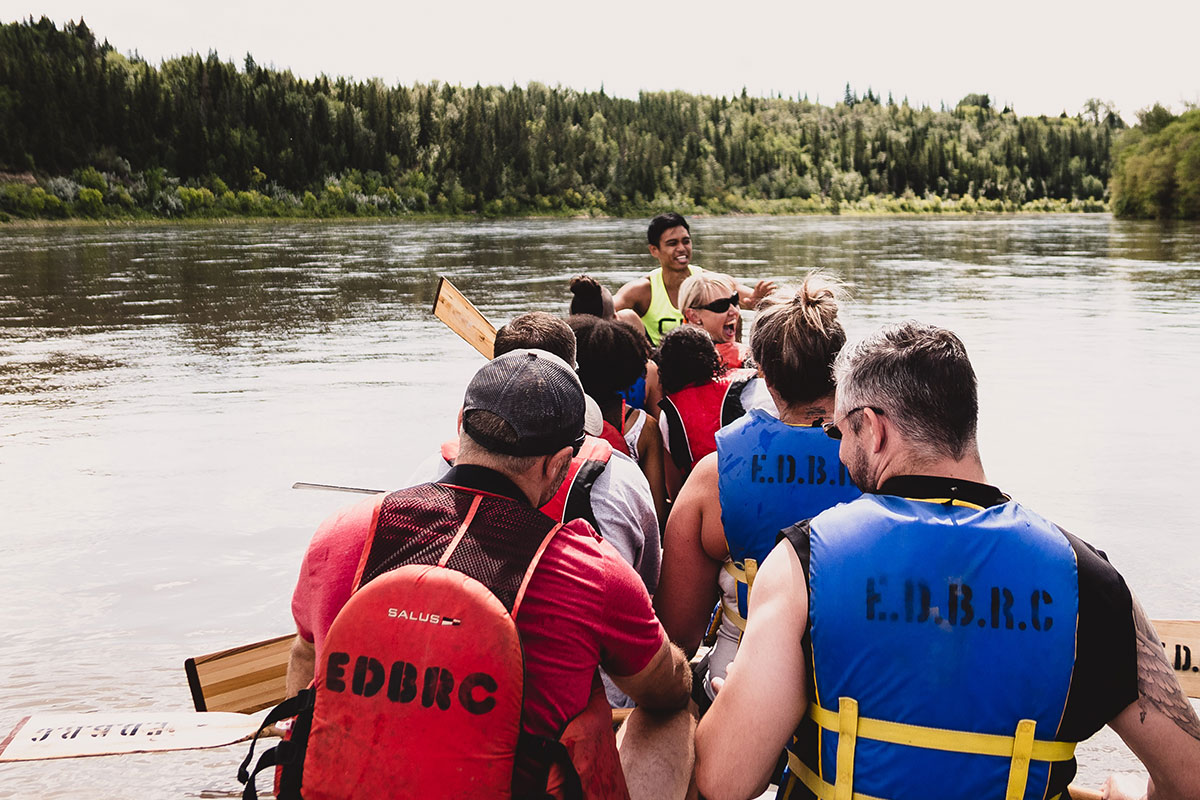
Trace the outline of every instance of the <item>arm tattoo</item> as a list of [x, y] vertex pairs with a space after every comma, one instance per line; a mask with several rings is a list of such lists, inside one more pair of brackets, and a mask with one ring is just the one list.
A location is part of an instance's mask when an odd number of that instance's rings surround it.
[[1133, 598], [1133, 609], [1137, 643], [1138, 678], [1140, 720], [1144, 723], [1148, 710], [1152, 707], [1174, 722], [1180, 729], [1200, 741], [1200, 722], [1194, 709], [1182, 691], [1166, 656], [1160, 639], [1137, 599]]

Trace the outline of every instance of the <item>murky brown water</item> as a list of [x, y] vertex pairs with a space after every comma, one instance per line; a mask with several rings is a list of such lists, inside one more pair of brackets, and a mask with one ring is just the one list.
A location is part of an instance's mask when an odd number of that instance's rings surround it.
[[[289, 489], [296, 480], [394, 487], [450, 432], [463, 387], [481, 359], [429, 314], [437, 274], [447, 274], [497, 324], [531, 308], [565, 313], [568, 277], [586, 270], [614, 287], [650, 267], [641, 221], [539, 221], [471, 224], [287, 224], [0, 230], [0, 676], [0, 737], [28, 711], [191, 708], [181, 664], [186, 657], [290, 631], [288, 600], [302, 552], [315, 525], [347, 497]], [[1198, 515], [1191, 503], [1200, 430], [1191, 420], [1200, 404], [1200, 226], [1116, 222], [1104, 215], [978, 219], [751, 218], [696, 220], [696, 263], [746, 277], [795, 278], [821, 265], [848, 281], [855, 297], [843, 313], [852, 338], [887, 320], [913, 316], [956, 329], [970, 348], [981, 382], [981, 444], [990, 480], [1108, 552], [1154, 617], [1200, 618]], [[0, 797], [234, 797], [241, 746], [210, 751], [0, 766]], [[1097, 786], [1108, 767], [1129, 763], [1107, 740], [1084, 747], [1082, 782]]]

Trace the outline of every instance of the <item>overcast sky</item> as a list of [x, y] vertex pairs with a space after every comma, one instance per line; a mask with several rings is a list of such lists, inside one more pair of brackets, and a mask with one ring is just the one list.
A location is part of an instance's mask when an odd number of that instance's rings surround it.
[[1148, 0], [1120, 4], [1025, 0], [1003, 2], [863, 0], [855, 3], [763, 2], [756, 0], [670, 4], [616, 0], [584, 4], [553, 0], [431, 0], [399, 2], [279, 0], [0, 0], [0, 19], [6, 22], [45, 15], [60, 24], [83, 16], [93, 31], [123, 53], [135, 51], [152, 63], [180, 54], [213, 50], [240, 66], [249, 51], [260, 65], [292, 70], [298, 76], [380, 77], [388, 84], [439, 81], [469, 85], [544, 83], [635, 98], [639, 90], [677, 89], [702, 94], [804, 95], [830, 105], [841, 98], [845, 84], [919, 104], [953, 106], [965, 93], [980, 92], [1024, 115], [1077, 113], [1088, 97], [1111, 101], [1131, 123], [1136, 111], [1158, 101], [1181, 112], [1185, 101], [1200, 104], [1200, 0]]

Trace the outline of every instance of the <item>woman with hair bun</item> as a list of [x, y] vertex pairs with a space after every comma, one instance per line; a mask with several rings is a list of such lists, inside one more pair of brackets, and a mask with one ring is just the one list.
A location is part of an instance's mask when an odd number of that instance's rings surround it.
[[608, 320], [616, 319], [630, 327], [644, 344], [645, 358], [645, 369], [637, 379], [620, 392], [629, 407], [643, 410], [656, 420], [658, 415], [658, 401], [662, 398], [658, 379], [657, 366], [650, 358], [652, 346], [636, 313], [631, 321], [615, 313], [611, 292], [590, 275], [580, 275], [571, 279], [569, 287], [573, 296], [569, 309], [570, 316], [589, 315]]
[[604, 420], [602, 436], [619, 452], [636, 460], [649, 484], [660, 526], [665, 525], [667, 509], [661, 434], [656, 424], [645, 411], [628, 406], [621, 394], [622, 387], [627, 387], [645, 372], [648, 343], [625, 323], [590, 315], [574, 315], [566, 321], [575, 332], [577, 372], [585, 392], [597, 402]]
[[571, 279], [569, 289], [573, 295], [569, 309], [569, 314], [573, 316], [583, 314], [591, 315], [605, 319], [613, 319], [615, 315], [613, 299], [610, 291], [589, 275], [580, 275]]
[[847, 339], [837, 316], [839, 290], [833, 280], [813, 272], [793, 295], [773, 294], [760, 305], [751, 335], [750, 349], [780, 414], [778, 420], [758, 408], [715, 434], [715, 452], [699, 462], [676, 500], [665, 532], [663, 565], [655, 608], [672, 641], [693, 652], [704, 636], [713, 607], [720, 597], [721, 617], [716, 640], [702, 684], [708, 699], [713, 696], [710, 677], [724, 677], [744, 629], [747, 605], [757, 567], [774, 546], [779, 530], [860, 495], [839, 459], [839, 443], [826, 435], [821, 423], [833, 421], [835, 384], [831, 365]]

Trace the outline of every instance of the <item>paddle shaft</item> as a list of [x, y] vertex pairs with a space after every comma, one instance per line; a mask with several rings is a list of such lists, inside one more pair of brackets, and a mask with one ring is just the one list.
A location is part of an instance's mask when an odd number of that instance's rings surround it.
[[292, 486], [293, 489], [305, 489], [331, 491], [362, 494], [379, 494], [384, 492], [384, 490], [380, 490], [325, 484], [321, 483], [301, 482], [295, 482]]

